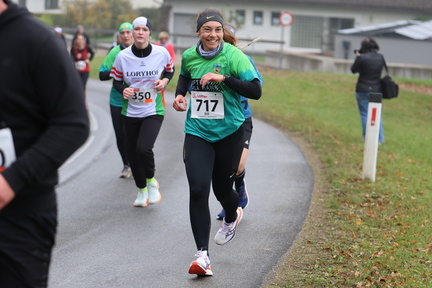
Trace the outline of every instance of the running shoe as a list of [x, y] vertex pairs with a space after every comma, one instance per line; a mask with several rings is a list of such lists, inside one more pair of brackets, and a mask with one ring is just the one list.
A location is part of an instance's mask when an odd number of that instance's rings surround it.
[[162, 197], [161, 193], [159, 191], [159, 184], [156, 180], [155, 182], [151, 182], [147, 183], [148, 195], [149, 203], [152, 204], [158, 203], [161, 199]]
[[[238, 193], [239, 197], [239, 205], [237, 205], [243, 209], [247, 207], [249, 203], [248, 194], [246, 187], [246, 182], [247, 181], [243, 180], [242, 185], [238, 187], [236, 187], [235, 191]], [[222, 220], [225, 216], [225, 211], [223, 208], [219, 214], [218, 213], [216, 219], [218, 220]]]
[[210, 266], [210, 261], [206, 251], [198, 250], [196, 254], [195, 253], [196, 260], [191, 263], [189, 269], [188, 273], [191, 274], [196, 274], [199, 276], [212, 276], [213, 274], [212, 270]]
[[225, 210], [222, 208], [221, 212], [218, 214], [217, 215], [216, 219], [218, 220], [222, 220], [225, 216]]
[[124, 167], [119, 177], [122, 178], [130, 178], [132, 176], [132, 172], [130, 167], [128, 165], [124, 165]]
[[249, 199], [248, 194], [246, 187], [246, 182], [244, 179], [242, 182], [242, 185], [238, 187], [235, 187], [237, 192], [239, 196], [239, 207], [243, 207], [241, 208], [243, 209], [247, 207], [249, 203]]
[[216, 244], [221, 245], [223, 245], [231, 241], [235, 236], [236, 230], [238, 225], [242, 218], [243, 214], [242, 208], [238, 206], [237, 211], [237, 217], [235, 221], [231, 223], [226, 223], [224, 218], [222, 225], [222, 226], [218, 231], [215, 236], [214, 240], [215, 240]]
[[147, 189], [142, 189], [144, 190], [139, 189], [136, 200], [135, 201], [133, 204], [134, 206], [139, 207], [144, 207], [148, 206], [149, 199], [148, 194], [148, 193]]

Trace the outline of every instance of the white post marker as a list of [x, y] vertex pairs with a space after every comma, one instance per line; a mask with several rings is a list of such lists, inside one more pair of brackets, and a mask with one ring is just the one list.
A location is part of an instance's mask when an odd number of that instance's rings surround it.
[[290, 12], [286, 11], [284, 11], [280, 13], [279, 18], [279, 22], [281, 26], [281, 39], [280, 54], [281, 60], [280, 58], [279, 69], [281, 69], [282, 68], [283, 56], [284, 35], [284, 27], [292, 25], [294, 21], [294, 17], [293, 16]]
[[382, 101], [382, 93], [371, 93], [368, 107], [368, 111], [366, 127], [365, 142], [364, 155], [362, 177], [363, 179], [367, 178], [374, 182], [375, 182], [378, 148], [379, 132], [381, 119]]

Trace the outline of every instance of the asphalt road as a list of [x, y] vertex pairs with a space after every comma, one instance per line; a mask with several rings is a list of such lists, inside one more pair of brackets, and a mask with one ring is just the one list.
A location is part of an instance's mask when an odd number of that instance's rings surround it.
[[[276, 129], [256, 119], [248, 158], [246, 179], [251, 202], [246, 209], [234, 240], [223, 246], [217, 245], [211, 240], [222, 222], [214, 219], [221, 208], [212, 193], [210, 197], [211, 212], [213, 216], [209, 251], [214, 277], [197, 277], [187, 273], [190, 262], [194, 259], [196, 249], [191, 231], [188, 213], [188, 186], [182, 159], [183, 129], [185, 113], [177, 112], [172, 108], [173, 94], [167, 94], [167, 113], [154, 150], [156, 159], [156, 177], [160, 183], [160, 190], [163, 197], [160, 203], [143, 208], [132, 207], [137, 190], [132, 179], [118, 179], [122, 164], [116, 146], [109, 111], [108, 98], [111, 82], [102, 82], [90, 79], [87, 88], [87, 94], [92, 125], [91, 135], [86, 144], [69, 159], [60, 170], [61, 183], [57, 189], [59, 204], [59, 224], [56, 244], [51, 265], [49, 287], [53, 288], [182, 287], [260, 287], [276, 266], [281, 257], [288, 251], [300, 229], [308, 211], [313, 188], [313, 171], [299, 147]], [[266, 101], [264, 96], [260, 101]]]

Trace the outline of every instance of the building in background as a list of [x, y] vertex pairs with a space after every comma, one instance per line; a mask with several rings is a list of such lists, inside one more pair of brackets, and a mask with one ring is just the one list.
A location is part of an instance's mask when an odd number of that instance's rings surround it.
[[394, 22], [385, 23], [357, 28], [345, 29], [337, 31], [335, 38], [335, 58], [348, 59], [355, 59], [354, 49], [359, 49], [362, 40], [367, 37], [371, 37], [375, 39], [380, 47], [380, 51], [384, 54], [386, 61], [390, 63], [408, 63], [412, 64], [432, 66], [432, 57], [430, 56], [432, 49], [432, 21], [399, 20]]
[[64, 12], [61, 9], [61, 4], [62, 0], [13, 0], [11, 1], [16, 3], [20, 6], [25, 7], [32, 13], [43, 13], [60, 14]]
[[163, 0], [129, 0], [132, 5], [132, 6], [134, 9], [143, 8], [158, 8], [163, 4]]
[[[25, 7], [32, 13], [46, 13], [59, 14], [63, 13], [61, 7], [63, 0], [11, 0], [16, 3], [20, 6]], [[163, 0], [129, 0], [132, 5], [133, 9], [144, 8], [159, 8], [162, 4]], [[86, 0], [89, 2], [95, 2], [98, 0]]]
[[[170, 6], [169, 29], [176, 47], [186, 47], [196, 44], [195, 26], [197, 13], [207, 7], [212, 7], [220, 10], [228, 21], [237, 26], [237, 36], [246, 42], [257, 37], [262, 37], [261, 40], [251, 46], [248, 51], [252, 49], [256, 51], [277, 50], [306, 51], [328, 55], [332, 55], [335, 50], [335, 36], [338, 30], [374, 25], [406, 19], [417, 19], [432, 17], [432, 1], [416, 0], [377, 0], [371, 1], [349, 0], [263, 0], [259, 1], [247, 0], [220, 0], [216, 2], [212, 0], [164, 0], [163, 5]], [[282, 27], [279, 20], [280, 12], [287, 11], [293, 15], [294, 20], [292, 25], [288, 27]]]

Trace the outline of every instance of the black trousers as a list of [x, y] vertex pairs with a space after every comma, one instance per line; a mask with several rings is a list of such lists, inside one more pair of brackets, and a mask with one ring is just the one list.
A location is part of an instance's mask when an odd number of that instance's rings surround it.
[[45, 288], [48, 284], [48, 276], [51, 259], [52, 250], [55, 243], [55, 237], [57, 229], [57, 208], [55, 207], [42, 212], [34, 211], [27, 213], [25, 211], [21, 214], [15, 215], [5, 215], [0, 212], [0, 287], [9, 288]]
[[110, 109], [112, 121], [113, 126], [115, 134], [117, 147], [121, 157], [123, 164], [124, 165], [128, 165], [129, 167], [129, 163], [127, 153], [127, 146], [126, 135], [124, 125], [123, 117], [121, 113], [122, 109], [122, 107], [118, 107], [116, 106], [110, 105]]
[[146, 179], [155, 177], [155, 162], [153, 148], [163, 122], [164, 116], [158, 115], [154, 115], [143, 118], [135, 118], [123, 116], [127, 138], [128, 152], [128, 157], [135, 182], [137, 187], [141, 189], [146, 187]]

